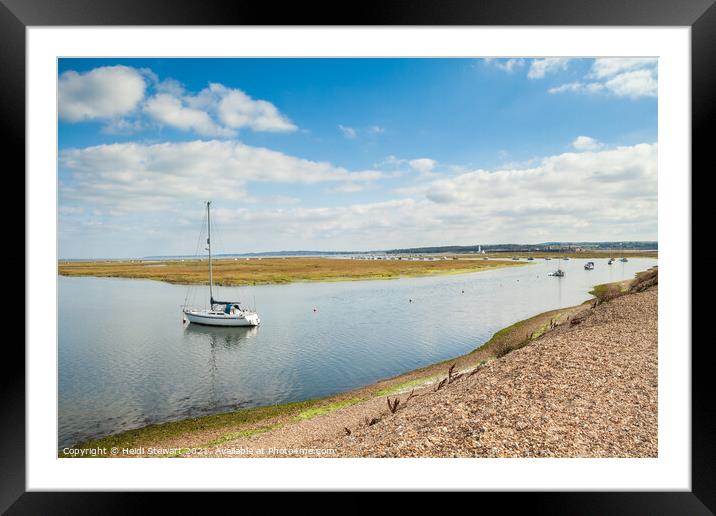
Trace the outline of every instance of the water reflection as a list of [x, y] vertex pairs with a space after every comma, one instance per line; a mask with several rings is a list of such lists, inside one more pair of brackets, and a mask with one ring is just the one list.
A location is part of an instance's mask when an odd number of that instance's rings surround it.
[[228, 348], [238, 346], [253, 339], [258, 335], [259, 327], [217, 327], [194, 324], [186, 324], [184, 328], [184, 336], [192, 343], [209, 343], [212, 348], [219, 345]]

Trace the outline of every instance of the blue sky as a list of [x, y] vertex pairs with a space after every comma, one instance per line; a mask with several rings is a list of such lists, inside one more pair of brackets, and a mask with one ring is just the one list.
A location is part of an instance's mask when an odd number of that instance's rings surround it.
[[225, 253], [291, 249], [346, 250], [430, 245], [567, 240], [656, 239], [657, 70], [651, 59], [63, 59], [59, 61], [59, 98], [60, 256], [65, 258], [138, 256], [193, 253], [204, 200], [213, 199]]

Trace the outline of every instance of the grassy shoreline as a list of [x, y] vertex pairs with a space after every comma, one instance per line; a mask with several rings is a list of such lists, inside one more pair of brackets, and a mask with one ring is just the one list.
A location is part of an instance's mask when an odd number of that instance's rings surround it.
[[[320, 258], [309, 258], [220, 259], [215, 261], [213, 269], [214, 284], [221, 286], [237, 286], [293, 283], [297, 282], [382, 280], [439, 275], [469, 273], [523, 265], [527, 263], [508, 260], [442, 259], [429, 261], [391, 260], [361, 260]], [[146, 279], [176, 284], [208, 284], [206, 260], [168, 261], [118, 261], [62, 262], [58, 263], [58, 274], [64, 276], [80, 276]]]
[[[551, 253], [545, 252], [525, 253], [521, 252], [484, 255], [472, 255], [454, 254], [421, 256], [426, 259], [355, 260], [320, 257], [292, 257], [219, 259], [214, 261], [214, 284], [221, 286], [239, 286], [281, 284], [305, 282], [325, 282], [379, 280], [390, 280], [403, 278], [470, 273], [529, 264], [525, 258], [531, 257], [538, 261], [547, 258], [558, 259], [563, 258], [582, 259], [605, 258], [612, 256], [658, 258], [658, 251], [624, 251], [617, 253], [595, 251], [593, 252]], [[143, 279], [186, 285], [208, 285], [206, 260], [124, 260], [58, 261], [58, 274], [62, 276]]]
[[[76, 457], [176, 457], [187, 451], [213, 446], [222, 442], [269, 431], [295, 421], [308, 419], [375, 398], [402, 393], [440, 381], [449, 367], [453, 365], [457, 374], [474, 369], [522, 347], [591, 307], [632, 291], [650, 286], [656, 281], [657, 269], [653, 268], [636, 275], [635, 279], [594, 286], [590, 293], [596, 297], [579, 305], [545, 312], [517, 322], [498, 331], [485, 343], [469, 353], [433, 364], [358, 388], [326, 397], [215, 414], [151, 425], [88, 441], [58, 450], [59, 458]], [[91, 450], [104, 450], [97, 454], [91, 454]], [[126, 449], [140, 450], [125, 454]]]

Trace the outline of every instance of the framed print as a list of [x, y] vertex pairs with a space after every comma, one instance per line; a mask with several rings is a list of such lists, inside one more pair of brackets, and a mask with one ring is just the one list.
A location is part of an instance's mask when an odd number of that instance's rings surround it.
[[272, 13], [262, 5], [154, 3], [2, 2], [2, 104], [7, 150], [26, 171], [25, 350], [13, 349], [12, 370], [4, 379], [6, 427], [2, 508], [16, 514], [88, 509], [123, 511], [140, 501], [138, 491], [366, 490], [528, 491], [573, 513], [642, 512], [709, 514], [714, 510], [712, 422], [704, 349], [692, 335], [692, 315], [705, 309], [691, 300], [692, 244], [692, 172], [711, 162], [705, 129], [713, 117], [715, 9], [711, 2], [610, 2], [470, 3], [361, 3], [352, 14], [295, 5]]

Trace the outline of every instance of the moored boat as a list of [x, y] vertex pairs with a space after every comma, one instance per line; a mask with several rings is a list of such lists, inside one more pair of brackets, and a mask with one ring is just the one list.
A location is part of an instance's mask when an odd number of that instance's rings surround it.
[[213, 326], [258, 326], [260, 323], [259, 315], [254, 312], [242, 309], [239, 304], [233, 303], [225, 304], [225, 311], [213, 310], [191, 309], [186, 309], [184, 313], [187, 320], [192, 323]]
[[213, 269], [211, 249], [211, 216], [210, 209], [211, 201], [207, 202], [207, 246], [209, 261], [208, 273], [209, 277], [209, 294], [210, 308], [189, 308], [185, 305], [182, 310], [185, 319], [190, 323], [212, 326], [234, 327], [247, 326], [258, 326], [260, 323], [260, 319], [256, 311], [245, 308], [237, 301], [221, 301], [213, 299]]

